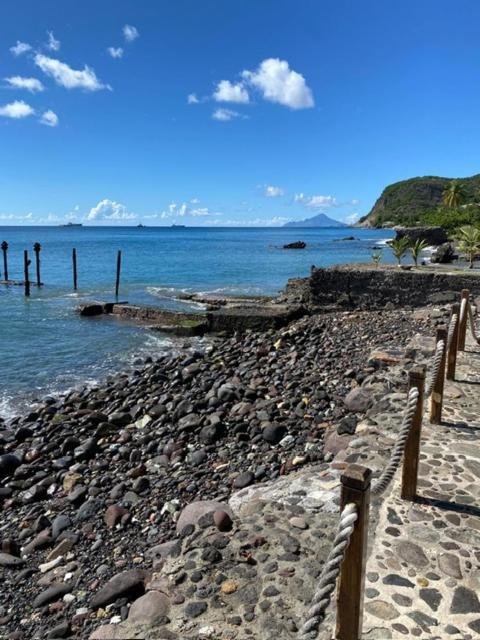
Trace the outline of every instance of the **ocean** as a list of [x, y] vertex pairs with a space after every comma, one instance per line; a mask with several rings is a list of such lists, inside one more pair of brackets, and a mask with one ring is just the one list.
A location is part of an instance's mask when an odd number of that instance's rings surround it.
[[[7, 419], [28, 408], [34, 401], [47, 395], [57, 395], [82, 384], [95, 385], [110, 373], [131, 368], [139, 359], [175, 348], [177, 342], [172, 338], [111, 318], [81, 318], [76, 312], [77, 305], [92, 300], [114, 301], [117, 250], [123, 251], [119, 300], [183, 310], [198, 310], [198, 305], [177, 300], [178, 293], [200, 292], [226, 295], [255, 294], [274, 294], [284, 287], [288, 278], [308, 276], [311, 265], [324, 266], [348, 262], [371, 262], [372, 246], [394, 236], [389, 230], [345, 229], [234, 228], [26, 227], [0, 227], [0, 242], [8, 241], [9, 278], [23, 280], [23, 251], [27, 248], [31, 260], [30, 281], [35, 282], [34, 242], [40, 242], [42, 288], [32, 287], [30, 298], [25, 298], [22, 287], [0, 285], [0, 331], [1, 359], [0, 417]], [[72, 291], [72, 248], [77, 252], [78, 274], [78, 291]], [[282, 250], [283, 244], [303, 239], [308, 245], [304, 250]], [[392, 262], [390, 251], [385, 250], [384, 261]], [[0, 279], [4, 278], [2, 257], [0, 253]], [[350, 235], [357, 239], [351, 241], [340, 241]]]

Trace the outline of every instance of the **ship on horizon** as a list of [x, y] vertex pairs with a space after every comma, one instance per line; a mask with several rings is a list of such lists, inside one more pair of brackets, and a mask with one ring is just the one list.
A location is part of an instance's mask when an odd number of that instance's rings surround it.
[[59, 225], [62, 227], [81, 227], [84, 225], [81, 223], [76, 223], [70, 221], [69, 223], [64, 224]]

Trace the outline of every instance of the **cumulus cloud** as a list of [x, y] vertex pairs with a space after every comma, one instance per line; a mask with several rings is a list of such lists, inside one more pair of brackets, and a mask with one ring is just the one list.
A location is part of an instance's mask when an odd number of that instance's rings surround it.
[[0, 107], [0, 116], [16, 119], [21, 119], [33, 115], [35, 112], [33, 108], [22, 100], [18, 100]]
[[56, 113], [51, 110], [46, 110], [42, 115], [40, 119], [40, 123], [50, 127], [55, 127], [59, 124], [59, 119]]
[[94, 208], [93, 206], [85, 219], [93, 221], [124, 220], [129, 220], [137, 218], [135, 214], [127, 211], [125, 205], [108, 199], [102, 199]]
[[25, 43], [17, 40], [17, 44], [11, 47], [10, 46], [10, 51], [13, 55], [17, 57], [31, 50], [33, 48], [27, 43]]
[[219, 102], [249, 103], [249, 93], [241, 83], [234, 84], [227, 80], [221, 80], [218, 84], [213, 96], [214, 100]]
[[22, 89], [29, 91], [33, 93], [43, 91], [44, 87], [40, 80], [30, 77], [14, 76], [5, 78], [5, 80], [11, 88]]
[[265, 197], [276, 198], [274, 197], [279, 197], [284, 195], [284, 190], [280, 187], [276, 186], [266, 185], [263, 193]]
[[117, 59], [121, 58], [123, 55], [123, 48], [119, 47], [109, 47], [108, 46], [107, 51], [112, 58]]
[[335, 197], [328, 195], [329, 196], [318, 195], [308, 196], [303, 193], [295, 194], [294, 201], [299, 203], [308, 209], [312, 209], [314, 210], [335, 207], [339, 205]]
[[133, 26], [128, 24], [123, 27], [123, 33], [126, 41], [128, 42], [132, 42], [139, 37], [139, 33], [137, 29]]
[[111, 89], [108, 85], [103, 84], [97, 77], [94, 70], [85, 65], [84, 70], [77, 70], [73, 69], [68, 65], [56, 59], [40, 54], [36, 54], [34, 60], [35, 64], [48, 76], [52, 77], [58, 85], [71, 89], [79, 88], [88, 91], [96, 91], [104, 89]]
[[188, 104], [197, 104], [200, 102], [198, 98], [195, 93], [192, 93], [188, 95], [187, 100]]
[[219, 121], [229, 121], [236, 118], [240, 118], [244, 117], [238, 112], [230, 109], [224, 108], [220, 108], [213, 111], [212, 118]]
[[60, 41], [55, 38], [53, 34], [53, 32], [49, 31], [48, 33], [47, 31], [48, 39], [47, 48], [52, 51], [57, 51], [59, 50], [61, 45]]
[[262, 61], [256, 71], [244, 70], [242, 76], [245, 81], [260, 91], [264, 99], [279, 104], [295, 109], [302, 109], [314, 107], [314, 98], [311, 90], [307, 85], [304, 77], [299, 73], [291, 69], [287, 61], [276, 58], [270, 58]]

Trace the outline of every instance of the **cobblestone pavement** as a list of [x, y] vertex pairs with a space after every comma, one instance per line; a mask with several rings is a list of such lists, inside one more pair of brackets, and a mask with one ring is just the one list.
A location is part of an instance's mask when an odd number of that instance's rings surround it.
[[446, 382], [442, 426], [430, 425], [426, 411], [423, 424], [417, 502], [411, 503], [400, 500], [400, 472], [396, 476], [392, 488], [382, 505], [367, 565], [363, 631], [363, 640], [392, 640], [408, 637], [429, 639], [474, 640], [480, 636], [480, 348], [469, 336], [466, 352], [458, 354], [456, 382]]

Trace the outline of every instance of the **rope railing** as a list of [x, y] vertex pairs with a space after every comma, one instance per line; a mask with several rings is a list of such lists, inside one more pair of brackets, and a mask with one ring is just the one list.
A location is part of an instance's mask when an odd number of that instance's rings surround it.
[[339, 523], [332, 547], [320, 575], [317, 587], [307, 614], [307, 619], [299, 631], [299, 640], [316, 640], [319, 628], [332, 597], [345, 555], [358, 515], [357, 506], [353, 503], [349, 503], [344, 508], [341, 514]]
[[445, 343], [443, 340], [439, 340], [436, 344], [433, 362], [432, 369], [426, 389], [425, 395], [427, 398], [431, 395], [439, 376], [440, 371], [445, 347]]
[[462, 333], [465, 329], [469, 319], [472, 337], [479, 344], [472, 308], [469, 301], [469, 291], [462, 290], [462, 303], [452, 305], [449, 327], [437, 327], [435, 351], [427, 386], [425, 383], [425, 365], [416, 365], [409, 372], [409, 390], [400, 429], [389, 459], [383, 471], [371, 487], [370, 481], [371, 471], [367, 468], [352, 464], [342, 475], [341, 514], [333, 544], [319, 577], [317, 586], [303, 624], [299, 631], [298, 640], [315, 640], [335, 590], [338, 577], [336, 638], [344, 640], [358, 640], [362, 632], [362, 615], [368, 529], [368, 514], [370, 495], [380, 496], [389, 486], [400, 466], [403, 456], [403, 468], [401, 486], [401, 498], [412, 501], [417, 497], [417, 487], [421, 432], [424, 408], [424, 399], [430, 397], [430, 424], [440, 424], [443, 399], [445, 374], [447, 379], [454, 379], [457, 350], [461, 350]]
[[408, 394], [407, 402], [401, 427], [398, 437], [391, 454], [389, 462], [380, 476], [372, 487], [372, 494], [379, 495], [387, 489], [395, 474], [399, 466], [412, 425], [414, 416], [416, 412], [420, 394], [418, 388], [411, 388]]

